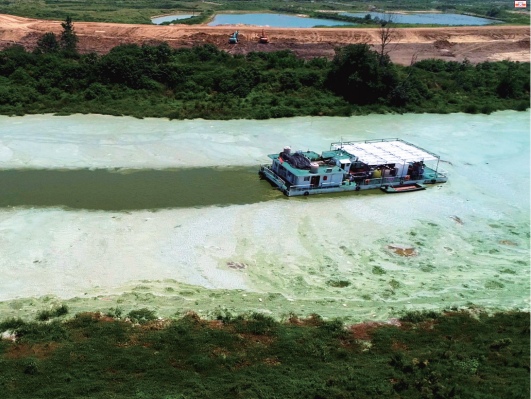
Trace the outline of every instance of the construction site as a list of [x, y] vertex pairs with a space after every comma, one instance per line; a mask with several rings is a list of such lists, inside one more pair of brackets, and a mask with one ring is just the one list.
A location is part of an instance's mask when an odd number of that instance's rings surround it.
[[[232, 54], [246, 54], [253, 51], [268, 51], [291, 50], [299, 57], [307, 59], [317, 57], [333, 57], [335, 48], [350, 44], [365, 43], [378, 47], [381, 41], [379, 28], [268, 28], [246, 25], [228, 25], [218, 26], [196, 25], [172, 25], [168, 26], [86, 22], [75, 22], [75, 29], [79, 39], [78, 50], [82, 53], [96, 52], [103, 55], [117, 45], [134, 43], [139, 45], [145, 43], [152, 45], [167, 42], [172, 48], [189, 47], [210, 43]], [[528, 26], [506, 26], [486, 26], [423, 28], [397, 28], [390, 46], [390, 57], [393, 62], [404, 65], [409, 65], [412, 59], [420, 60], [434, 58], [461, 62], [467, 60], [472, 63], [508, 60], [513, 61], [530, 62], [530, 31]], [[40, 20], [8, 15], [0, 15], [0, 49], [17, 44], [31, 50], [35, 47], [39, 38], [46, 32], [53, 32], [57, 34], [61, 33], [61, 21]]]

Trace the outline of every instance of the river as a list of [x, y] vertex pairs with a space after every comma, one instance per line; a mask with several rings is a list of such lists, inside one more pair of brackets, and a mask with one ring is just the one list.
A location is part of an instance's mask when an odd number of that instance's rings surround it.
[[[150, 307], [163, 316], [191, 310], [210, 316], [226, 311], [237, 313], [257, 310], [279, 317], [292, 311], [303, 316], [313, 312], [352, 321], [384, 320], [406, 309], [444, 309], [474, 305], [491, 309], [529, 309], [530, 113], [506, 111], [488, 115], [432, 114], [377, 115], [336, 118], [307, 117], [259, 121], [174, 121], [93, 115], [0, 117], [0, 309], [3, 315], [31, 317], [36, 311], [64, 301], [74, 311], [92, 309]], [[392, 195], [373, 193], [315, 196], [288, 199], [256, 176], [258, 164], [268, 162], [267, 154], [280, 152], [286, 144], [295, 149], [327, 150], [332, 141], [399, 137], [441, 155], [443, 168], [450, 173], [449, 182], [421, 192]], [[417, 256], [401, 257], [388, 246], [413, 247]]]

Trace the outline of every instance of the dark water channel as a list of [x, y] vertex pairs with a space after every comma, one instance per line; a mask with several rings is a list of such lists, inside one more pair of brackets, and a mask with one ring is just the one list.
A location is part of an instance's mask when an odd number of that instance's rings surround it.
[[105, 169], [91, 170], [87, 169], [71, 170], [0, 170], [0, 207], [17, 206], [36, 206], [40, 207], [59, 206], [80, 209], [116, 211], [122, 210], [195, 207], [217, 205], [250, 204], [284, 197], [281, 193], [265, 181], [260, 181], [257, 173], [258, 167], [225, 167], [221, 168], [200, 168], [167, 170], [111, 171]]

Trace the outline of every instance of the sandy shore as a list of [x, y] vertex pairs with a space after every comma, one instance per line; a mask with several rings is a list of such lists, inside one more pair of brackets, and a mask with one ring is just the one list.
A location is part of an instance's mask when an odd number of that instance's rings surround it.
[[[357, 43], [368, 43], [374, 45], [379, 44], [378, 29], [372, 28], [267, 28], [267, 33], [271, 43], [262, 46], [258, 42], [262, 27], [237, 26], [240, 33], [240, 43], [236, 46], [229, 46], [228, 37], [235, 30], [234, 26], [179, 25], [169, 26], [141, 25], [108, 23], [76, 22], [75, 29], [80, 39], [79, 46], [81, 52], [97, 52], [101, 54], [108, 52], [114, 46], [125, 43], [150, 43], [155, 44], [165, 41], [175, 48], [212, 43], [233, 53], [245, 54], [251, 51], [271, 51], [290, 49], [300, 56], [306, 58], [321, 56], [332, 57], [336, 46]], [[530, 35], [529, 26], [476, 26], [472, 27], [406, 28], [400, 29], [396, 47], [390, 55], [394, 62], [408, 65], [413, 54], [417, 53], [417, 59], [436, 58], [461, 61], [466, 58], [472, 62], [506, 59], [525, 62], [530, 60], [529, 41]], [[0, 48], [19, 43], [29, 49], [33, 49], [38, 39], [46, 32], [60, 33], [61, 29], [60, 21], [39, 20], [7, 15], [0, 15]]]

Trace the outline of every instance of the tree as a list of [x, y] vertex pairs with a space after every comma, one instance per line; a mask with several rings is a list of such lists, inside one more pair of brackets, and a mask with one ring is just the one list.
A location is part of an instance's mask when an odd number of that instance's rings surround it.
[[369, 44], [354, 44], [336, 50], [336, 54], [332, 62], [332, 67], [326, 81], [326, 85], [337, 94], [342, 95], [347, 101], [357, 104], [369, 104], [378, 102], [380, 98], [387, 98], [392, 90], [396, 87], [398, 81], [393, 64], [388, 60], [384, 63], [380, 63], [380, 54], [370, 49]]
[[51, 54], [52, 53], [56, 53], [60, 50], [60, 46], [55, 34], [51, 32], [47, 32], [38, 41], [36, 51], [38, 52]]
[[508, 64], [507, 70], [502, 74], [498, 85], [496, 91], [499, 97], [507, 99], [512, 98], [519, 98], [522, 94], [521, 79], [518, 79], [517, 73], [517, 69], [516, 64]]
[[393, 25], [393, 18], [390, 14], [386, 19], [381, 21], [379, 30], [380, 46], [380, 63], [382, 64], [389, 60], [388, 54], [391, 50], [388, 49], [388, 45], [393, 41], [399, 38], [397, 30]]
[[486, 16], [493, 18], [498, 17], [499, 17], [501, 13], [501, 9], [497, 7], [492, 7], [486, 12]]
[[66, 21], [60, 25], [63, 27], [63, 31], [61, 34], [61, 46], [65, 52], [73, 55], [77, 54], [77, 43], [79, 40], [74, 30], [71, 16], [67, 16]]

